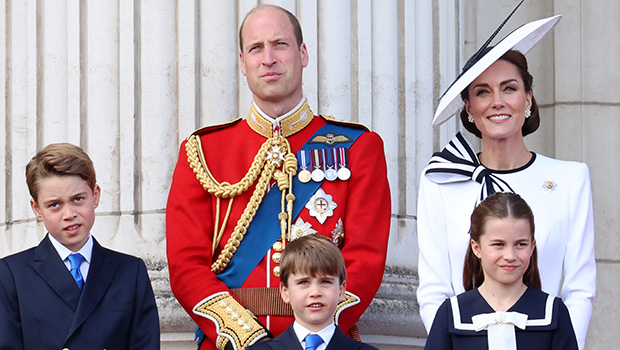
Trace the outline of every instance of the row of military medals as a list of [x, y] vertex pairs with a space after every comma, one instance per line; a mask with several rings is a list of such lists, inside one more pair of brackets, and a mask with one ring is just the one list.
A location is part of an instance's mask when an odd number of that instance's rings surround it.
[[322, 149], [300, 150], [297, 155], [301, 170], [298, 174], [298, 178], [300, 182], [307, 183], [311, 181], [320, 182], [324, 180], [333, 181], [339, 179], [344, 181], [349, 179], [351, 175], [351, 171], [347, 167], [348, 153], [346, 148], [333, 148], [331, 149]]

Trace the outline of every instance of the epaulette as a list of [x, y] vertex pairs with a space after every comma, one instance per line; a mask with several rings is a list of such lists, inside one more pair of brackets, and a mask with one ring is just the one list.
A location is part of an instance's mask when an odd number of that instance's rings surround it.
[[201, 136], [211, 132], [223, 129], [231, 126], [234, 125], [243, 120], [243, 118], [238, 118], [233, 120], [218, 124], [202, 127], [192, 132], [188, 137], [195, 135]]
[[371, 129], [363, 124], [355, 122], [338, 120], [332, 116], [325, 115], [321, 114], [319, 116], [329, 123], [346, 126], [350, 126], [356, 128], [362, 129], [366, 131], [372, 131]]

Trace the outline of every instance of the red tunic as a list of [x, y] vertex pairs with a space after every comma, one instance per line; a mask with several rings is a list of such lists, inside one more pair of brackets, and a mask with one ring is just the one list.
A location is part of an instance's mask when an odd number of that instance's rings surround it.
[[[349, 180], [324, 181], [321, 186], [337, 205], [332, 216], [322, 224], [304, 208], [298, 216], [320, 234], [331, 238], [339, 219], [342, 219], [345, 237], [341, 248], [347, 267], [347, 290], [360, 298], [360, 303], [344, 310], [339, 316], [338, 324], [346, 334], [369, 305], [381, 283], [384, 270], [390, 222], [390, 195], [382, 140], [375, 132], [364, 132], [348, 150], [351, 175]], [[216, 277], [210, 268], [215, 258], [211, 255], [216, 205], [216, 198], [203, 189], [187, 160], [185, 141], [181, 146], [179, 159], [174, 173], [167, 206], [167, 251], [172, 291], [180, 303], [207, 336], [201, 349], [214, 349], [217, 336], [215, 323], [211, 320], [193, 313], [192, 309], [203, 300], [217, 293], [229, 291], [228, 287]], [[196, 133], [200, 136], [206, 163], [214, 177], [220, 182], [236, 183], [246, 174], [257, 152], [266, 139], [251, 129], [245, 119], [220, 127], [207, 128]], [[273, 268], [278, 265], [272, 259], [272, 248], [259, 263], [244, 283], [242, 288], [263, 287], [279, 287], [280, 279], [273, 274]], [[216, 258], [227, 241], [254, 190], [254, 185], [244, 193], [234, 198], [231, 214], [216, 253]], [[317, 130], [328, 122], [324, 119], [316, 116], [304, 129], [288, 137], [292, 152], [296, 153]], [[290, 316], [259, 317], [259, 321], [275, 336], [281, 334], [294, 320]], [[224, 218], [229, 200], [221, 200], [220, 221]]]

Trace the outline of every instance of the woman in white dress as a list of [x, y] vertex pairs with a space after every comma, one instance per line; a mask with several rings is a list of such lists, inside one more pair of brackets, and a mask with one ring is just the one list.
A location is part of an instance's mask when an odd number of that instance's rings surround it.
[[534, 212], [542, 290], [551, 295], [560, 296], [568, 307], [580, 349], [583, 349], [595, 294], [596, 268], [594, 256], [594, 233], [589, 168], [583, 163], [557, 160], [532, 152], [526, 148], [523, 137], [537, 130], [540, 120], [539, 111], [532, 90], [532, 78], [527, 69], [527, 62], [524, 55], [561, 19], [560, 15], [529, 23], [517, 29], [493, 47], [483, 47], [466, 65], [464, 71], [443, 96], [434, 118], [433, 125], [439, 125], [458, 112], [463, 104], [461, 119], [465, 128], [482, 139], [482, 151], [476, 155], [470, 142], [459, 132], [441, 152], [435, 153], [421, 177], [418, 202], [419, 284], [417, 295], [421, 317], [428, 332], [439, 307], [445, 299], [464, 292], [462, 277], [464, 260], [469, 241], [469, 217], [476, 204], [494, 192], [515, 192], [528, 202]]

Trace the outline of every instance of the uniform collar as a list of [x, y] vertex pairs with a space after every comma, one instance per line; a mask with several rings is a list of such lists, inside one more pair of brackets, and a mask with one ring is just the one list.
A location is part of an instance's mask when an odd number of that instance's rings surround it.
[[285, 137], [290, 136], [300, 131], [307, 126], [311, 122], [314, 115], [309, 106], [306, 98], [303, 98], [298, 105], [288, 112], [274, 119], [265, 113], [253, 102], [247, 117], [248, 125], [257, 133], [268, 138], [275, 136], [279, 131]]

